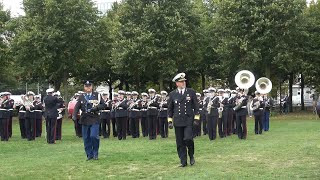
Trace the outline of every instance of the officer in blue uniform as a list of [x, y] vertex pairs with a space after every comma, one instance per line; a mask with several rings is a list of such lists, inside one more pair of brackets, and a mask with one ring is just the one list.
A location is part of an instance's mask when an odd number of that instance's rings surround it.
[[92, 81], [84, 81], [84, 94], [80, 96], [75, 106], [73, 116], [73, 120], [76, 120], [80, 108], [82, 112], [80, 119], [80, 123], [82, 124], [82, 133], [84, 144], [85, 151], [87, 156], [87, 160], [98, 160], [98, 154], [100, 142], [99, 132], [100, 120], [98, 115], [99, 111], [105, 109], [105, 104], [100, 94], [96, 92], [93, 92], [93, 86]]
[[118, 95], [119, 97], [118, 93], [114, 92], [113, 94], [113, 98], [111, 102], [111, 110], [110, 114], [111, 118], [112, 128], [113, 137], [117, 137], [118, 136], [117, 131], [116, 122], [115, 111], [114, 106], [118, 101]]
[[43, 106], [41, 101], [41, 97], [40, 95], [36, 95], [35, 98], [35, 100], [33, 104], [34, 106], [36, 125], [36, 137], [41, 137], [42, 133], [42, 120]]
[[171, 127], [174, 126], [176, 139], [177, 150], [181, 163], [180, 167], [187, 167], [187, 152], [190, 159], [190, 164], [193, 165], [195, 164], [194, 153], [194, 145], [192, 127], [193, 129], [194, 120], [199, 121], [200, 116], [199, 115], [199, 107], [195, 91], [190, 88], [186, 88], [186, 82], [185, 73], [180, 73], [174, 77], [172, 81], [176, 83], [177, 89], [173, 91], [169, 94], [168, 107], [168, 121]]
[[252, 108], [255, 121], [255, 134], [262, 134], [263, 127], [263, 123], [264, 103], [260, 93], [261, 92], [255, 91], [255, 96], [250, 105], [250, 108]]

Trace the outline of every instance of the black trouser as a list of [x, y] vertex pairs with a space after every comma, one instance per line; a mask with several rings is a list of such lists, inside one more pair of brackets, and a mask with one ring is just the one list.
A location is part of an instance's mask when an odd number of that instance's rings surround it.
[[260, 114], [256, 115], [254, 115], [255, 121], [255, 134], [262, 134], [263, 126], [263, 118], [262, 111]]
[[59, 118], [61, 119], [57, 119], [56, 128], [56, 140], [61, 140], [62, 138], [62, 119], [64, 118]]
[[36, 137], [41, 137], [42, 133], [42, 119], [36, 119]]
[[25, 121], [26, 133], [27, 138], [30, 142], [30, 140], [35, 140], [36, 132], [36, 122], [35, 118], [32, 118], [26, 117]]
[[82, 124], [79, 123], [79, 119], [78, 118], [75, 122], [74, 120], [74, 124], [76, 136], [81, 137], [82, 137]]
[[193, 139], [192, 126], [187, 126], [185, 127], [175, 127], [175, 132], [177, 149], [178, 155], [180, 159], [181, 164], [187, 164], [187, 150], [188, 152], [189, 157], [194, 157], [194, 144]]
[[113, 136], [116, 137], [117, 137], [117, 133], [116, 124], [116, 119], [115, 118], [111, 118], [112, 128]]
[[168, 137], [168, 118], [166, 117], [160, 117], [159, 120], [159, 129], [161, 137], [164, 138]]
[[232, 116], [233, 116], [232, 121], [231, 125], [232, 123], [232, 128], [233, 134], [236, 134], [237, 132], [237, 125], [236, 114], [237, 113], [233, 112]]
[[0, 129], [1, 141], [8, 141], [9, 139], [8, 124], [9, 126], [9, 119], [7, 119], [1, 118], [0, 121]]
[[204, 113], [203, 112], [200, 116], [200, 117], [202, 124], [203, 129], [203, 133], [205, 136], [208, 132], [207, 131], [207, 123], [206, 114]]
[[54, 143], [55, 143], [56, 137], [55, 138], [56, 134], [56, 129], [57, 119], [55, 118], [50, 118], [46, 119], [46, 125], [47, 139], [47, 143], [51, 144]]
[[222, 117], [218, 119], [218, 129], [219, 135], [221, 138], [226, 137], [227, 133], [227, 114], [226, 112], [222, 112]]
[[156, 135], [159, 135], [160, 133], [160, 121], [158, 116], [157, 118], [156, 131]]
[[147, 117], [142, 117], [141, 120], [141, 124], [143, 137], [149, 136], [148, 135], [148, 121]]
[[148, 129], [149, 139], [156, 139], [157, 134], [156, 129], [157, 131], [157, 123], [158, 125], [157, 115], [149, 115], [148, 118]]
[[139, 118], [137, 117], [135, 118], [130, 118], [130, 122], [131, 128], [130, 126], [131, 132], [131, 134], [133, 138], [138, 138], [140, 137], [139, 128]]
[[100, 131], [101, 135], [105, 138], [109, 138], [110, 134], [110, 118], [105, 118], [107, 119], [101, 119], [100, 127]]
[[[201, 121], [200, 119], [198, 123], [194, 123], [193, 126], [193, 137], [195, 138], [197, 136], [201, 136]], [[195, 122], [198, 120], [193, 121]]]
[[19, 124], [20, 128], [21, 138], [24, 139], [26, 138], [26, 132], [25, 119], [19, 119]]
[[12, 116], [10, 116], [8, 124], [8, 132], [10, 139], [12, 136]]
[[237, 116], [239, 115], [236, 116], [237, 126], [237, 131], [239, 139], [245, 139], [247, 136], [247, 130], [246, 119], [246, 115]]
[[117, 119], [116, 117], [117, 129], [118, 138], [119, 140], [123, 139], [126, 139], [127, 131], [127, 125], [128, 117], [118, 117]]
[[128, 117], [127, 118], [127, 127], [126, 125], [127, 129], [127, 135], [131, 136], [129, 135], [131, 135], [130, 126], [130, 121]]
[[207, 129], [210, 141], [211, 140], [217, 139], [216, 138], [216, 133], [217, 125], [217, 121], [218, 117], [216, 116], [207, 116]]
[[228, 113], [227, 114], [227, 135], [231, 135], [232, 132], [233, 134], [233, 110], [231, 109], [227, 109]]

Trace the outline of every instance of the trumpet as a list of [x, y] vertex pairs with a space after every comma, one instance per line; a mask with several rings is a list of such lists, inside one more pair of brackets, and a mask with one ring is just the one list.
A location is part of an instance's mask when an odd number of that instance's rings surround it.
[[148, 109], [150, 105], [159, 100], [157, 99], [159, 98], [153, 97], [155, 98], [147, 103]]
[[129, 106], [128, 110], [130, 110], [134, 108], [134, 106], [138, 105], [141, 101], [142, 100], [138, 100], [135, 102], [132, 101], [130, 105]]

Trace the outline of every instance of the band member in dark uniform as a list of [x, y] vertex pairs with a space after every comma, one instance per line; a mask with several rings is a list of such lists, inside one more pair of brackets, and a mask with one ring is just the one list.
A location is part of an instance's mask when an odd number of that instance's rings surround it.
[[234, 99], [231, 95], [231, 91], [230, 89], [226, 89], [225, 91], [226, 95], [225, 97], [227, 98], [226, 103], [224, 106], [224, 107], [227, 112], [227, 136], [230, 136], [232, 134], [233, 130], [233, 116], [234, 112], [233, 109], [235, 105], [235, 103]]
[[101, 135], [105, 138], [109, 138], [110, 136], [110, 118], [111, 120], [110, 112], [112, 104], [111, 105], [111, 100], [109, 100], [109, 93], [107, 92], [103, 92], [102, 95], [103, 100], [105, 104], [105, 109], [104, 109], [100, 111], [100, 131]]
[[22, 139], [26, 139], [26, 131], [25, 122], [25, 118], [26, 110], [24, 105], [22, 104], [20, 104], [19, 107], [19, 111], [18, 116], [19, 120], [19, 124], [21, 136]]
[[204, 93], [203, 98], [201, 103], [202, 105], [202, 111], [200, 111], [200, 117], [202, 124], [203, 130], [203, 134], [206, 135], [207, 135], [207, 117], [206, 119], [207, 113], [208, 113], [206, 108], [205, 107], [205, 103], [208, 97], [208, 90], [206, 89], [204, 90], [203, 91], [203, 95]]
[[177, 150], [181, 163], [180, 167], [187, 167], [187, 152], [190, 159], [190, 164], [193, 165], [195, 164], [194, 153], [194, 145], [192, 128], [193, 126], [194, 120], [199, 121], [200, 116], [199, 115], [199, 108], [196, 93], [192, 88], [186, 88], [186, 84], [185, 73], [180, 73], [174, 77], [172, 81], [176, 83], [177, 89], [173, 91], [169, 94], [168, 107], [168, 121], [172, 127], [172, 122], [175, 129], [176, 142], [177, 146]]
[[214, 140], [216, 139], [217, 129], [217, 123], [219, 115], [218, 110], [219, 106], [220, 108], [219, 97], [215, 95], [216, 89], [211, 87], [208, 90], [209, 97], [206, 99], [205, 106], [204, 106], [207, 111], [207, 127], [208, 135], [210, 140]]
[[62, 123], [63, 117], [65, 113], [65, 103], [61, 96], [60, 92], [58, 91], [53, 95], [55, 96], [59, 99], [58, 108], [57, 106], [58, 111], [58, 115], [59, 114], [57, 118], [56, 131], [56, 140], [61, 140], [62, 138]]
[[5, 93], [0, 93], [0, 128], [1, 141], [8, 141], [9, 139], [9, 133], [8, 129], [9, 123], [11, 103], [8, 97]]
[[245, 90], [243, 89], [239, 89], [239, 95], [237, 99], [236, 100], [236, 105], [234, 109], [236, 113], [237, 131], [239, 140], [240, 139], [246, 139], [247, 135], [247, 126], [246, 121], [247, 109], [248, 97], [245, 93]]
[[161, 95], [159, 107], [159, 112], [158, 116], [159, 120], [159, 128], [160, 134], [162, 138], [167, 138], [168, 136], [168, 115], [167, 108], [168, 110], [167, 97], [168, 93], [165, 91], [161, 91], [160, 93]]
[[60, 102], [60, 101], [57, 97], [53, 96], [54, 91], [55, 90], [51, 88], [46, 90], [47, 95], [44, 99], [45, 110], [44, 115], [46, 122], [46, 130], [47, 134], [46, 136], [48, 145], [49, 144], [54, 144], [56, 139], [56, 126], [58, 114], [58, 110], [57, 109]]
[[9, 92], [5, 92], [5, 94], [8, 98], [9, 104], [10, 105], [9, 108], [10, 115], [8, 125], [8, 130], [9, 136], [11, 139], [12, 135], [12, 122], [13, 114], [14, 104], [14, 100], [10, 98], [11, 93]]
[[236, 90], [232, 90], [231, 93], [232, 100], [231, 98], [232, 103], [231, 108], [232, 106], [231, 112], [232, 110], [232, 117], [233, 115], [231, 125], [232, 132], [233, 134], [237, 134], [237, 126], [236, 117], [236, 113], [234, 109], [236, 105], [236, 101], [238, 98], [238, 92]]
[[199, 109], [200, 117], [199, 123], [194, 123], [193, 126], [193, 134], [194, 138], [198, 136], [201, 136], [201, 119], [202, 121], [201, 117], [203, 118], [201, 114], [202, 114], [203, 108], [203, 101], [201, 99], [201, 95], [200, 93], [196, 93], [197, 99], [199, 105]]
[[251, 110], [252, 109], [255, 120], [255, 134], [262, 134], [263, 126], [263, 109], [264, 105], [263, 100], [258, 91], [255, 91], [255, 96], [252, 101], [250, 105]]
[[264, 107], [265, 105], [264, 109], [263, 120], [263, 125], [264, 131], [269, 131], [270, 111], [272, 109], [270, 109], [273, 105], [273, 100], [269, 97], [266, 95], [268, 94], [264, 94], [263, 97]]
[[81, 95], [75, 106], [73, 114], [73, 118], [75, 121], [80, 108], [82, 112], [80, 119], [80, 123], [82, 124], [82, 133], [87, 160], [98, 160], [100, 141], [99, 132], [100, 120], [98, 115], [99, 111], [105, 109], [105, 104], [100, 94], [96, 92], [93, 92], [93, 85], [92, 81], [84, 81], [84, 90], [85, 94]]
[[34, 108], [34, 98], [35, 94], [31, 91], [29, 91], [23, 99], [23, 103], [26, 108], [25, 121], [26, 130], [27, 140], [30, 141], [35, 140], [36, 134], [36, 124]]
[[218, 91], [219, 95], [219, 99], [220, 105], [219, 110], [218, 108], [219, 116], [218, 129], [220, 138], [223, 138], [227, 136], [227, 120], [228, 112], [226, 108], [223, 106], [227, 105], [228, 97], [225, 97], [225, 91], [223, 89], [219, 89]]
[[[127, 110], [127, 114], [128, 112], [127, 116], [128, 120], [127, 121], [127, 135], [131, 136], [129, 135], [131, 135], [131, 131], [130, 127], [131, 127], [130, 123], [131, 123], [129, 119], [129, 116], [130, 110]], [[126, 91], [126, 100], [128, 105], [129, 107], [129, 105], [132, 101], [132, 93], [128, 91], [127, 93]]]
[[112, 127], [113, 137], [117, 137], [118, 136], [117, 131], [116, 122], [115, 111], [114, 106], [118, 101], [118, 95], [119, 97], [118, 93], [114, 92], [113, 95], [112, 105], [111, 114], [111, 119]]
[[41, 137], [42, 133], [42, 118], [43, 106], [41, 101], [41, 97], [40, 95], [36, 95], [35, 98], [35, 100], [33, 104], [34, 106], [36, 125], [36, 137]]
[[138, 98], [139, 93], [135, 91], [133, 91], [132, 94], [132, 100], [130, 104], [129, 105], [129, 113], [130, 127], [131, 125], [130, 129], [132, 136], [132, 138], [138, 138], [140, 137], [140, 133], [139, 128], [140, 130], [139, 123], [140, 114], [141, 104], [141, 100], [139, 99]]
[[156, 91], [154, 89], [150, 89], [148, 90], [149, 94], [148, 107], [147, 113], [148, 117], [148, 129], [149, 139], [152, 140], [156, 139], [157, 133], [156, 131], [158, 122], [157, 118], [158, 114], [158, 107], [159, 105], [158, 100], [155, 96]]
[[128, 106], [127, 101], [124, 96], [125, 96], [125, 92], [121, 90], [118, 91], [119, 97], [119, 98], [117, 102], [114, 106], [115, 112], [116, 122], [118, 137], [119, 140], [126, 140], [127, 132], [127, 128], [128, 122], [127, 124], [128, 118], [128, 112], [127, 110]]
[[148, 107], [147, 106], [147, 102], [148, 94], [144, 92], [142, 93], [141, 94], [142, 98], [141, 105], [141, 123], [142, 133], [143, 137], [147, 137], [148, 135], [148, 126], [147, 111]]

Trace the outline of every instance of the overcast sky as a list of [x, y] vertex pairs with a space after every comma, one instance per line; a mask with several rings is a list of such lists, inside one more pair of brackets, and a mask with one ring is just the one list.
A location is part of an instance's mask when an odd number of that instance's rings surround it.
[[[4, 5], [5, 9], [7, 9], [11, 10], [12, 17], [13, 16], [25, 15], [24, 14], [24, 13], [22, 9], [21, 10], [22, 6], [22, 1], [24, 0], [0, 0]], [[118, 0], [93, 0], [98, 3], [105, 2], [114, 2]]]
[[[22, 0], [0, 0], [1, 1], [3, 2], [5, 9], [7, 9], [11, 10], [11, 12], [12, 16], [15, 16], [24, 15], [24, 13], [22, 9], [21, 10], [22, 6]], [[114, 2], [118, 0], [93, 0], [98, 3], [105, 2]], [[309, 2], [312, 0], [306, 0]]]

